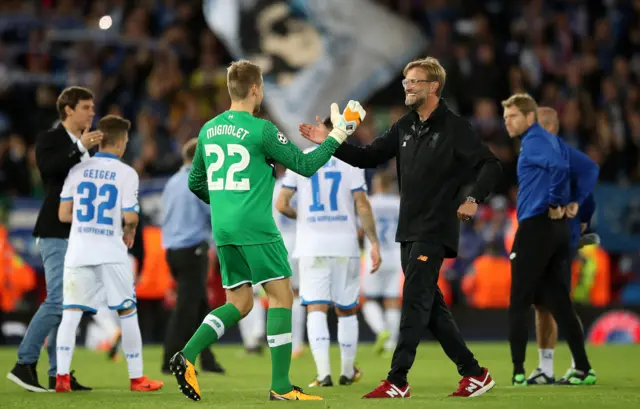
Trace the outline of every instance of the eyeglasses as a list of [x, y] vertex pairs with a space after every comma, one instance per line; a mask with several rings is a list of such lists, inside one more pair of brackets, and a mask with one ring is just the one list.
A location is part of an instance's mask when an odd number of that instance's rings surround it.
[[410, 84], [413, 85], [420, 83], [424, 83], [433, 82], [430, 80], [412, 79], [403, 79], [402, 82], [403, 87], [405, 87]]

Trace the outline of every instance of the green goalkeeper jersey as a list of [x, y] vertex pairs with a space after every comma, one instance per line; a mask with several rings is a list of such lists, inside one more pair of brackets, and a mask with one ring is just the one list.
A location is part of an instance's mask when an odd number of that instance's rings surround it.
[[270, 121], [256, 118], [247, 112], [229, 110], [208, 121], [200, 131], [189, 179], [189, 187], [192, 192], [211, 206], [211, 218], [216, 245], [252, 245], [269, 243], [282, 239], [273, 218], [272, 201], [275, 178], [274, 161], [301, 175], [310, 177], [329, 160], [340, 144], [330, 136], [317, 149], [305, 154], [285, 137]]

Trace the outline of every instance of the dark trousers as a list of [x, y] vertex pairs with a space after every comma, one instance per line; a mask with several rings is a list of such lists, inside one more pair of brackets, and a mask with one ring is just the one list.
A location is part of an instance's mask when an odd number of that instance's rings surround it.
[[393, 357], [390, 371], [387, 378], [390, 382], [402, 388], [407, 382], [407, 375], [414, 362], [417, 348], [424, 330], [428, 328], [439, 343], [447, 355], [457, 366], [458, 371], [462, 376], [481, 375], [481, 370], [471, 351], [467, 347], [444, 301], [443, 296], [437, 284], [440, 269], [444, 258], [445, 250], [443, 246], [424, 242], [407, 242], [401, 244], [401, 262], [405, 277], [403, 292], [402, 309], [399, 339]]
[[167, 311], [165, 309], [163, 299], [152, 299], [138, 298], [136, 306], [139, 318], [139, 323], [143, 344], [157, 344], [163, 341], [166, 333], [166, 324], [168, 316]]
[[551, 220], [546, 213], [520, 222], [515, 238], [511, 255], [512, 271], [512, 280], [509, 313], [510, 328], [509, 335], [514, 374], [524, 373], [524, 365], [528, 335], [528, 328], [532, 304], [541, 303], [547, 307], [553, 315], [560, 329], [565, 331], [566, 338], [576, 363], [576, 369], [587, 371], [591, 368], [585, 351], [583, 333], [570, 297], [571, 287], [570, 280], [566, 279], [567, 271], [570, 267], [572, 252], [570, 245], [570, 227], [567, 219]]
[[[171, 273], [177, 284], [177, 301], [168, 324], [164, 345], [164, 356], [163, 365], [167, 366], [170, 359], [175, 353], [181, 350], [198, 328], [204, 318], [210, 311], [207, 296], [206, 286], [209, 262], [208, 251], [208, 244], [204, 242], [195, 246], [179, 249], [167, 249], [166, 256]], [[206, 368], [216, 360], [208, 348], [201, 352], [200, 357], [202, 366]]]

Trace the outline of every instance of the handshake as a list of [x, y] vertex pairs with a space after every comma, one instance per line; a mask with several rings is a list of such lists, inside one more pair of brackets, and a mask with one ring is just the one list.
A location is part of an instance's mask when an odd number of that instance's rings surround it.
[[331, 104], [330, 113], [330, 117], [333, 127], [330, 132], [324, 125], [319, 116], [316, 116], [317, 126], [304, 123], [299, 126], [299, 130], [302, 136], [311, 141], [318, 144], [322, 143], [329, 136], [333, 138], [339, 143], [343, 143], [349, 135], [351, 135], [365, 118], [366, 112], [358, 101], [350, 100], [342, 113], [340, 113], [338, 105], [335, 103]]

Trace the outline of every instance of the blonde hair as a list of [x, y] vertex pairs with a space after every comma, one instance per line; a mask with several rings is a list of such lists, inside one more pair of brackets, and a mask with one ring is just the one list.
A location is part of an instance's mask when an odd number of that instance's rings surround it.
[[246, 60], [240, 60], [232, 63], [227, 70], [227, 85], [230, 96], [232, 100], [241, 100], [247, 98], [250, 90], [253, 85], [262, 85], [262, 74], [261, 69], [258, 65]]
[[528, 94], [524, 93], [517, 93], [504, 100], [502, 103], [503, 108], [506, 108], [514, 106], [523, 114], [526, 116], [530, 113], [534, 113], [534, 117], [535, 121], [538, 121], [538, 107], [535, 99]]
[[420, 68], [426, 72], [428, 80], [438, 82], [439, 86], [436, 93], [438, 97], [440, 97], [446, 81], [446, 71], [435, 57], [427, 57], [426, 58], [412, 61], [406, 65], [403, 71], [405, 77], [408, 71], [414, 68]]

